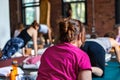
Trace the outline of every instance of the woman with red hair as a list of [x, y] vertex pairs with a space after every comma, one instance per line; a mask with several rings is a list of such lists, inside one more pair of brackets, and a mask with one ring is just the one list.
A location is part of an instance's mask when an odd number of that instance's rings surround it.
[[14, 52], [16, 52], [20, 49], [24, 47], [26, 46], [24, 45], [28, 44], [26, 43], [32, 39], [34, 44], [35, 56], [37, 53], [37, 37], [39, 26], [39, 25], [36, 20], [34, 21], [33, 22], [30, 27], [28, 27], [22, 30], [20, 34], [16, 37], [14, 38], [10, 38], [12, 39], [8, 40], [2, 51], [1, 58], [1, 60], [5, 60], [9, 58], [11, 58], [12, 55], [16, 53]]

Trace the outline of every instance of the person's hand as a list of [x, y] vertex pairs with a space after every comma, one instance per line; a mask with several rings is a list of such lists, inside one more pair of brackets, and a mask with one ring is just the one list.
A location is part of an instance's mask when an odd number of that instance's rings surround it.
[[55, 44], [50, 44], [50, 46], [53, 46]]
[[36, 54], [32, 55], [33, 57], [38, 55]]

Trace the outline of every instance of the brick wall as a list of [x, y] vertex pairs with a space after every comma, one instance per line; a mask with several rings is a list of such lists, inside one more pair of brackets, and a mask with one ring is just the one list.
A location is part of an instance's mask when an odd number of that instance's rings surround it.
[[[98, 34], [98, 35], [102, 36], [107, 32], [112, 30], [113, 29], [113, 25], [115, 25], [115, 0], [94, 0], [94, 4], [95, 2], [94, 7], [94, 11], [95, 19], [94, 17], [95, 23], [95, 29]], [[87, 15], [88, 23], [87, 22], [89, 29], [89, 33], [91, 33], [91, 28], [93, 27], [92, 20], [93, 22], [92, 9], [92, 0], [88, 0], [87, 9], [87, 13], [88, 17]]]
[[[57, 23], [61, 16], [62, 16], [62, 11], [61, 13], [62, 9], [61, 7], [62, 3], [61, 5], [61, 0], [50, 0], [51, 4], [51, 22], [52, 32], [54, 32], [53, 35], [59, 33], [58, 32], [58, 28]], [[56, 36], [57, 35], [55, 35], [55, 36]]]

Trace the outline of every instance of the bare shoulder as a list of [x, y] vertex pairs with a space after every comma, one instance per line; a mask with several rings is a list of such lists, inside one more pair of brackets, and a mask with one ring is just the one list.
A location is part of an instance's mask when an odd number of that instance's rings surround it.
[[118, 45], [118, 42], [114, 39], [113, 38], [109, 38], [110, 42], [113, 47]]
[[37, 34], [37, 30], [31, 27], [31, 29], [30, 27], [27, 31], [30, 36], [32, 36], [36, 34]]

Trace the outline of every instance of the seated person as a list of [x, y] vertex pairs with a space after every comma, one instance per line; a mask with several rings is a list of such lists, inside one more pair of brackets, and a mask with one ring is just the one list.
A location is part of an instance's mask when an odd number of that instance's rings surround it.
[[114, 47], [116, 52], [118, 62], [120, 62], [120, 51], [118, 42], [115, 40], [115, 36], [113, 32], [109, 32], [105, 34], [104, 37], [98, 37], [94, 39], [86, 39], [86, 40], [82, 47], [81, 48], [89, 55], [92, 66], [92, 69], [93, 77], [102, 77], [104, 75], [105, 63], [105, 54], [108, 53], [110, 52], [108, 51], [110, 51], [112, 47]]
[[38, 70], [38, 75], [36, 80], [49, 80], [47, 79], [54, 80], [92, 80], [91, 75], [91, 66], [89, 58], [87, 54], [78, 48], [81, 46], [82, 39], [83, 35], [82, 37], [83, 30], [80, 21], [72, 19], [69, 20], [64, 20], [59, 22], [59, 31], [60, 36], [58, 40], [59, 41], [58, 44], [54, 45], [55, 46], [48, 47], [41, 57], [41, 63]]

